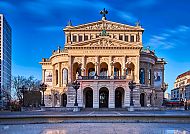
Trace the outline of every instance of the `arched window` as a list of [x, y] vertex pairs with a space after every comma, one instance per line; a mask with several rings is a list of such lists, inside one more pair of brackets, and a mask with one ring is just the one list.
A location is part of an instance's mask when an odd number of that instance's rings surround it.
[[145, 72], [144, 68], [141, 68], [140, 71], [140, 79], [139, 77], [140, 81], [140, 84], [145, 84]]
[[100, 64], [100, 74], [98, 75], [103, 76], [107, 76], [108, 68], [108, 67], [107, 63], [103, 62]]
[[62, 83], [64, 84], [68, 84], [68, 70], [64, 68], [62, 74]]
[[56, 86], [58, 83], [58, 70], [56, 70]]

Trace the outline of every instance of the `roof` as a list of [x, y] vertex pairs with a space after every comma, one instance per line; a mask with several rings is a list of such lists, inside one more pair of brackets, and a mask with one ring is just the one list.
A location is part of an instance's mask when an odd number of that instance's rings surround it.
[[179, 75], [178, 75], [176, 79], [178, 79], [184, 77], [188, 75], [190, 75], [190, 70], [186, 72]]
[[127, 30], [144, 31], [143, 27], [142, 29], [141, 26], [133, 26], [125, 24], [114, 22], [106, 20], [101, 20], [99, 21], [93, 22], [79, 25], [75, 26], [67, 26], [64, 30], [64, 31], [71, 30], [75, 30], [73, 31], [78, 30], [101, 30], [105, 29], [109, 31], [112, 30], [125, 30], [125, 31]]

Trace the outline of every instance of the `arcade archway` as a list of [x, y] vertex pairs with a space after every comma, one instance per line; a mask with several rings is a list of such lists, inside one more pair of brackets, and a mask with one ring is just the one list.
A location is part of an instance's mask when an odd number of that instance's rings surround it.
[[108, 108], [109, 95], [109, 91], [106, 87], [102, 87], [99, 91], [99, 107], [102, 108]]

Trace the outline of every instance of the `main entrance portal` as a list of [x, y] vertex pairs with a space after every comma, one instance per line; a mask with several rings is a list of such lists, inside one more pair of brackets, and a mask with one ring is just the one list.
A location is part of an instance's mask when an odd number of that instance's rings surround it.
[[141, 93], [140, 96], [140, 103], [143, 108], [145, 106], [144, 102], [145, 98], [145, 94], [143, 93]]
[[90, 88], [86, 88], [84, 89], [85, 103], [85, 107], [88, 108], [93, 108], [93, 90]]
[[105, 87], [104, 87], [100, 89], [99, 92], [99, 107], [102, 108], [108, 108], [109, 92], [109, 90]]
[[124, 89], [122, 88], [117, 88], [115, 91], [115, 108], [122, 108], [123, 99], [124, 95], [123, 97], [124, 93]]

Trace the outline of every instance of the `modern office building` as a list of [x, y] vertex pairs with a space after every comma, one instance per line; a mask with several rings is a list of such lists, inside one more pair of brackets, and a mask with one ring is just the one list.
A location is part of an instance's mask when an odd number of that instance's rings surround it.
[[[108, 12], [104, 10], [100, 12], [104, 15], [103, 16], [101, 20], [94, 22], [75, 26], [74, 27], [70, 21], [64, 30], [65, 36], [65, 43], [63, 49], [54, 50], [50, 58], [43, 58], [40, 63], [42, 66], [42, 79], [48, 86], [45, 95], [45, 106], [50, 107], [73, 107], [75, 100], [75, 91], [71, 85], [69, 84], [76, 80], [80, 83], [80, 88], [78, 89], [77, 98], [78, 106], [84, 108], [125, 108], [129, 107], [131, 98], [136, 108], [146, 107], [161, 106], [163, 102], [165, 88], [164, 75], [164, 67], [166, 63], [163, 58], [158, 58], [150, 48], [143, 48], [142, 37], [144, 30], [138, 22], [135, 26], [109, 21], [104, 16]], [[132, 93], [129, 87], [129, 82], [133, 80], [137, 84]]]
[[0, 14], [0, 107], [2, 107], [6, 106], [8, 101], [10, 100], [11, 90], [11, 56], [12, 50], [11, 52], [12, 44], [12, 35], [11, 28], [4, 16], [3, 14]]
[[190, 70], [188, 71], [177, 76], [177, 77], [174, 84], [174, 89], [171, 90], [171, 99], [181, 100], [185, 101], [183, 100], [188, 100], [186, 101], [190, 102]]

